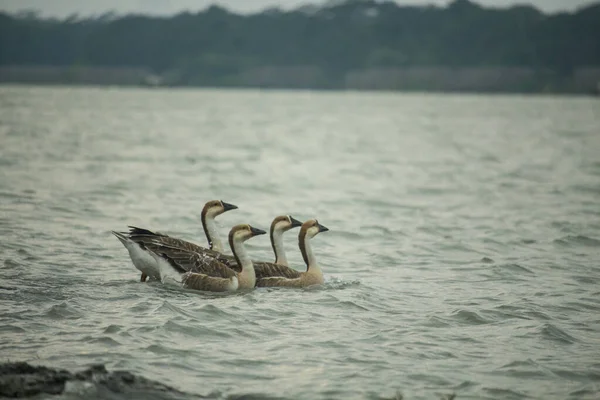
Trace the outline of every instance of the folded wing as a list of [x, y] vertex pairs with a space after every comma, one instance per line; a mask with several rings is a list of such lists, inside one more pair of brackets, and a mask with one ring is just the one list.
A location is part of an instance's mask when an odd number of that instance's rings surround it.
[[257, 282], [261, 279], [273, 277], [297, 278], [301, 277], [301, 273], [296, 270], [286, 266], [273, 263], [265, 262], [255, 262], [254, 266]]

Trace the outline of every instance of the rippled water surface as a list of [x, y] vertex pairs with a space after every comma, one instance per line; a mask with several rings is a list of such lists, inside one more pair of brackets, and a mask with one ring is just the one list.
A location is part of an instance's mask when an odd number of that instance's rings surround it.
[[[594, 98], [341, 93], [34, 87], [2, 86], [0, 90], [0, 349], [1, 358], [76, 370], [94, 363], [105, 363], [108, 369], [126, 369], [192, 394], [221, 399], [241, 395], [291, 399], [434, 398], [455, 393], [458, 399], [593, 398], [600, 396], [600, 103]], [[157, 282], [141, 283], [124, 247], [109, 233], [134, 224], [206, 244], [199, 217], [203, 203], [219, 198], [240, 207], [217, 218], [223, 237], [234, 223], [249, 223], [265, 230], [274, 216], [288, 213], [301, 220], [315, 217], [331, 230], [314, 238], [313, 247], [327, 279], [324, 286], [308, 289], [264, 289], [226, 295], [193, 292]], [[246, 242], [253, 259], [273, 259], [267, 236]], [[304, 269], [297, 246], [297, 230], [286, 234], [285, 243], [291, 265]]]

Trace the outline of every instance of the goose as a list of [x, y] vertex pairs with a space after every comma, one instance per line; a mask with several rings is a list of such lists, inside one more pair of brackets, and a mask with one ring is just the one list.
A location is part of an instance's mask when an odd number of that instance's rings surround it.
[[274, 263], [279, 265], [288, 266], [288, 261], [283, 246], [283, 234], [289, 230], [300, 226], [303, 224], [290, 215], [283, 215], [274, 218], [270, 227], [270, 241], [274, 253], [275, 259]]
[[296, 227], [300, 227], [303, 223], [293, 218], [291, 215], [277, 216], [272, 222], [270, 229], [270, 239], [275, 257], [274, 263], [268, 262], [255, 262], [254, 265], [257, 281], [266, 277], [277, 276], [281, 276], [289, 278], [297, 278], [301, 276], [301, 272], [288, 267], [288, 261], [283, 246], [283, 234], [289, 230]]
[[218, 231], [215, 220], [217, 216], [225, 212], [239, 208], [235, 205], [219, 200], [212, 200], [205, 203], [201, 213], [201, 220], [204, 232], [208, 241], [209, 245], [208, 249], [199, 245], [161, 233], [152, 231], [142, 228], [131, 226], [129, 233], [111, 231], [121, 242], [128, 251], [133, 263], [136, 268], [142, 272], [140, 281], [144, 283], [149, 276], [155, 279], [160, 279], [160, 275], [155, 260], [147, 251], [147, 246], [151, 243], [155, 245], [165, 245], [174, 248], [179, 248], [201, 253], [209, 254], [215, 257], [224, 250]]
[[[282, 215], [274, 218], [270, 226], [270, 242], [274, 253], [275, 259], [274, 263], [255, 261], [254, 264], [255, 271], [262, 276], [264, 270], [264, 274], [269, 275], [269, 269], [273, 269], [274, 275], [280, 276], [286, 272], [275, 273], [279, 266], [287, 267], [288, 263], [283, 244], [283, 234], [289, 230], [300, 226], [303, 224], [290, 215]], [[216, 257], [219, 261], [224, 263], [236, 271], [240, 272], [240, 267], [233, 256], [221, 253]], [[287, 268], [290, 272], [283, 276], [294, 275], [295, 270]]]
[[[295, 278], [300, 276], [300, 272], [288, 267], [287, 259], [283, 245], [283, 234], [293, 228], [301, 226], [301, 222], [297, 220], [290, 215], [282, 215], [274, 218], [270, 227], [270, 239], [275, 257], [275, 263], [260, 261], [253, 262], [257, 277], [280, 276], [284, 276], [290, 278]], [[241, 268], [233, 255], [226, 254], [209, 251], [198, 252], [180, 248], [175, 245], [170, 245], [159, 240], [155, 242], [148, 237], [143, 243], [147, 249], [155, 253], [162, 254], [176, 263], [189, 266], [189, 268], [197, 268], [202, 263], [208, 264], [207, 268], [216, 261], [224, 264], [234, 271], [241, 272]]]
[[266, 234], [265, 231], [246, 224], [241, 224], [233, 227], [229, 233], [229, 244], [237, 262], [241, 267], [241, 271], [237, 272], [215, 259], [205, 260], [206, 256], [200, 253], [193, 253], [192, 257], [185, 262], [177, 261], [165, 253], [158, 253], [149, 249], [149, 254], [155, 259], [163, 282], [165, 277], [174, 277], [175, 281], [180, 281], [184, 287], [197, 290], [210, 291], [231, 291], [254, 288], [256, 281], [255, 273], [252, 261], [248, 255], [244, 245], [245, 241], [255, 236]]
[[306, 272], [300, 272], [298, 277], [291, 278], [283, 276], [276, 276], [264, 277], [257, 279], [256, 286], [259, 287], [303, 287], [320, 284], [324, 282], [322, 271], [316, 260], [310, 244], [310, 239], [314, 238], [318, 233], [330, 230], [321, 224], [315, 219], [311, 219], [304, 222], [301, 227], [299, 234], [299, 247], [304, 261], [306, 265]]

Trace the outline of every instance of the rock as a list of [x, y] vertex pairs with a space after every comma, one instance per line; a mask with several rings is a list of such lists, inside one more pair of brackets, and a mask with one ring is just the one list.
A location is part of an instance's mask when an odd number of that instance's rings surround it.
[[168, 398], [183, 398], [184, 393], [161, 383], [152, 381], [135, 375], [127, 371], [117, 371], [111, 372], [107, 371], [104, 365], [95, 365], [74, 374], [68, 371], [54, 369], [43, 366], [33, 366], [24, 362], [0, 363], [0, 397], [17, 398], [36, 396], [42, 394], [50, 394], [55, 395], [63, 393], [67, 382], [89, 383], [95, 385], [97, 389], [114, 393], [124, 393], [130, 395], [134, 394], [148, 396], [155, 396], [160, 393], [169, 394]]

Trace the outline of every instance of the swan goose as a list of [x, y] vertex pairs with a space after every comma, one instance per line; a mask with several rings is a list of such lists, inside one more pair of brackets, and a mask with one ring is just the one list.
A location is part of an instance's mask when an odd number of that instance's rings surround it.
[[[290, 215], [282, 215], [274, 218], [270, 226], [270, 241], [274, 253], [275, 259], [274, 263], [254, 261], [254, 267], [258, 277], [260, 275], [270, 276], [272, 274], [279, 276], [283, 275], [293, 277], [294, 270], [287, 268], [292, 272], [278, 272], [278, 267], [281, 266], [287, 267], [288, 263], [283, 243], [283, 234], [289, 230], [301, 226], [302, 223], [294, 218]], [[240, 267], [233, 256], [221, 253], [216, 257], [219, 261], [224, 263], [236, 271], [240, 272]]]
[[206, 291], [232, 291], [251, 288], [255, 288], [256, 278], [253, 263], [248, 254], [244, 245], [245, 241], [255, 236], [266, 234], [265, 231], [246, 224], [233, 226], [229, 233], [229, 243], [234, 256], [237, 262], [241, 267], [241, 271], [237, 272], [215, 259], [207, 263], [202, 254], [194, 253], [194, 256], [185, 261], [177, 261], [165, 253], [157, 253], [151, 250], [149, 252], [156, 261], [160, 271], [162, 280], [169, 276], [182, 283], [185, 288]]
[[261, 287], [303, 287], [320, 284], [324, 282], [323, 274], [321, 269], [317, 262], [309, 241], [321, 232], [325, 232], [330, 229], [322, 225], [315, 219], [310, 219], [302, 224], [299, 234], [299, 247], [304, 261], [306, 265], [306, 271], [298, 273], [298, 277], [275, 276], [263, 277], [257, 279], [256, 286]]
[[148, 276], [156, 279], [160, 279], [160, 274], [154, 258], [146, 251], [148, 246], [167, 246], [171, 248], [177, 248], [200, 253], [215, 257], [224, 251], [215, 220], [216, 217], [225, 212], [239, 208], [237, 206], [218, 200], [212, 200], [205, 203], [201, 213], [201, 220], [204, 232], [208, 241], [209, 245], [208, 249], [193, 243], [164, 234], [137, 227], [129, 226], [130, 230], [128, 233], [111, 231], [121, 242], [128, 251], [133, 263], [136, 268], [142, 272], [140, 281], [145, 282]]
[[302, 223], [294, 218], [290, 215], [276, 217], [272, 222], [270, 229], [270, 238], [275, 258], [275, 262], [255, 262], [254, 265], [257, 281], [263, 278], [274, 276], [281, 276], [289, 278], [296, 278], [300, 277], [300, 271], [288, 267], [288, 262], [285, 251], [283, 247], [283, 234], [289, 230], [296, 227], [300, 227]]
[[[275, 263], [258, 261], [253, 262], [256, 273], [257, 279], [270, 276], [284, 276], [290, 278], [295, 278], [300, 276], [300, 272], [288, 267], [287, 259], [283, 244], [283, 234], [293, 228], [301, 226], [301, 222], [297, 220], [290, 215], [283, 215], [275, 218], [272, 222], [270, 228], [270, 239], [275, 257]], [[207, 269], [215, 262], [224, 264], [236, 272], [241, 272], [241, 268], [234, 256], [220, 253], [206, 251], [202, 252], [196, 252], [159, 242], [155, 242], [151, 240], [144, 241], [145, 248], [155, 253], [161, 254], [179, 264], [187, 267], [192, 272], [202, 264], [206, 264]]]

